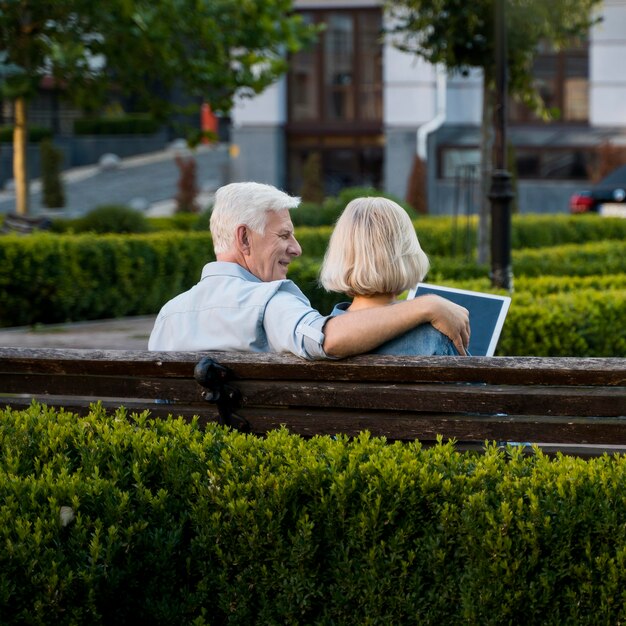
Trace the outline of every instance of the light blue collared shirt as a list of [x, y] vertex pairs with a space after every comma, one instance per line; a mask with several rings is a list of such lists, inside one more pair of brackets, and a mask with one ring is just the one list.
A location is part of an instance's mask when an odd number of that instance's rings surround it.
[[259, 352], [290, 352], [305, 359], [318, 359], [329, 358], [322, 348], [324, 340], [323, 327], [328, 318], [311, 308], [309, 300], [290, 279], [264, 282], [236, 263], [224, 262], [212, 262], [204, 266], [200, 282], [189, 290], [175, 297], [164, 305], [158, 315], [149, 340], [148, 349], [154, 351], [188, 351], [211, 350]]

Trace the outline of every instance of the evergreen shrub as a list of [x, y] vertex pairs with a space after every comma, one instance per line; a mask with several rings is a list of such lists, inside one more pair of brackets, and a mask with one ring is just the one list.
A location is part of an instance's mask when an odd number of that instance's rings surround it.
[[626, 621], [626, 459], [619, 455], [588, 459], [525, 454], [513, 447], [503, 451], [489, 444], [484, 454], [459, 453], [450, 445], [390, 444], [364, 433], [355, 439], [319, 437], [306, 441], [281, 429], [259, 439], [210, 424], [204, 431], [179, 419], [150, 420], [146, 414], [129, 416], [123, 408], [109, 417], [97, 405], [84, 417], [34, 404], [27, 410], [0, 413], [0, 621], [6, 626], [21, 624], [388, 624], [523, 624], [543, 626], [617, 624]]
[[65, 206], [65, 196], [61, 174], [63, 158], [63, 152], [53, 144], [51, 140], [47, 138], [41, 141], [40, 146], [42, 178], [42, 194], [43, 204], [49, 208], [61, 208]]
[[148, 232], [152, 229], [150, 223], [144, 214], [139, 211], [124, 205], [103, 205], [95, 208], [82, 217], [75, 220], [73, 227], [76, 233], [80, 233], [91, 232], [100, 234], [113, 233], [143, 233]]
[[[44, 139], [48, 138], [52, 138], [53, 134], [52, 130], [46, 127], [34, 125], [29, 125], [28, 130], [28, 141], [34, 143], [38, 143]], [[0, 126], [0, 143], [13, 143], [14, 126]]]
[[350, 201], [359, 197], [374, 196], [386, 197], [396, 202], [405, 209], [412, 220], [417, 216], [416, 212], [408, 203], [394, 195], [383, 192], [370, 187], [351, 187], [343, 189], [336, 197], [328, 197], [322, 202], [303, 201], [299, 207], [291, 212], [292, 221], [296, 227], [303, 226], [333, 226], [345, 207]]
[[124, 134], [128, 135], [137, 134], [154, 134], [159, 130], [160, 125], [154, 118], [147, 114], [127, 114], [111, 116], [78, 118], [74, 122], [74, 133], [77, 135], [115, 135]]
[[0, 325], [16, 326], [40, 323], [56, 323], [156, 313], [163, 303], [195, 284], [205, 263], [213, 258], [210, 234], [200, 233], [167, 232], [142, 235], [72, 235], [34, 234], [27, 237], [4, 236], [0, 243]]

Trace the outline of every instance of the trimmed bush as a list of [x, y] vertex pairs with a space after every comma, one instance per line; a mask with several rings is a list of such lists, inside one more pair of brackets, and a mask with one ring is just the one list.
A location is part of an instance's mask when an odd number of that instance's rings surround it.
[[60, 208], [65, 206], [65, 197], [61, 173], [63, 158], [63, 152], [53, 144], [51, 140], [46, 138], [42, 140], [40, 146], [42, 177], [42, 195], [44, 206], [51, 208]]
[[134, 209], [123, 205], [102, 205], [94, 209], [81, 218], [74, 221], [73, 227], [77, 233], [91, 232], [100, 234], [113, 233], [144, 233], [150, 231], [150, 224], [145, 215]]
[[364, 433], [355, 439], [319, 437], [306, 441], [279, 429], [260, 439], [210, 425], [204, 430], [176, 419], [153, 421], [121, 410], [109, 417], [98, 407], [83, 417], [34, 405], [25, 411], [3, 411], [0, 417], [0, 569], [0, 612], [3, 624], [307, 624], [481, 624], [576, 625], [619, 624], [626, 620], [626, 458], [616, 455], [587, 460], [524, 454], [514, 447], [502, 452], [490, 444], [483, 455], [455, 452], [451, 445], [390, 444]]
[[3, 236], [0, 248], [0, 324], [8, 326], [29, 325], [39, 323], [55, 323], [156, 313], [163, 303], [198, 282], [203, 264], [213, 258], [210, 235], [197, 233], [175, 233], [126, 236], [116, 235], [53, 235], [43, 233], [27, 237]]
[[[52, 130], [50, 128], [34, 125], [29, 125], [28, 130], [28, 141], [34, 143], [38, 143], [47, 138], [52, 138], [53, 134]], [[0, 142], [5, 143], [12, 143], [13, 141], [14, 126], [0, 126]]]
[[74, 133], [77, 135], [87, 135], [154, 134], [159, 130], [160, 124], [148, 114], [127, 114], [108, 117], [87, 117], [74, 120]]

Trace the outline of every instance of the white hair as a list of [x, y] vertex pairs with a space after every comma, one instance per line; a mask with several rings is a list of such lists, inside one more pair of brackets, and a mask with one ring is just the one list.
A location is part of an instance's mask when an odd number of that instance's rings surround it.
[[210, 228], [212, 236], [214, 250], [216, 254], [222, 253], [231, 249], [234, 243], [237, 226], [244, 224], [256, 233], [263, 234], [267, 221], [267, 212], [293, 209], [299, 206], [301, 198], [291, 196], [271, 185], [252, 182], [238, 182], [223, 186], [216, 191], [214, 203], [210, 220]]
[[346, 207], [337, 221], [329, 242], [320, 272], [320, 282], [326, 290], [344, 293], [350, 296], [370, 296], [380, 294], [398, 294], [420, 282], [429, 270], [429, 260], [420, 245], [411, 219], [403, 208], [391, 200], [380, 197], [365, 197], [352, 200]]

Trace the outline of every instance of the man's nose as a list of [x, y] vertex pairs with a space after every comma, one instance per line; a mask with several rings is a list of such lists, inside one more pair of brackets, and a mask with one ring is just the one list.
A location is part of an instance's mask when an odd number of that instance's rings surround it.
[[291, 238], [290, 247], [289, 245], [288, 251], [291, 255], [297, 257], [297, 256], [301, 256], [302, 253], [302, 249], [295, 236]]

